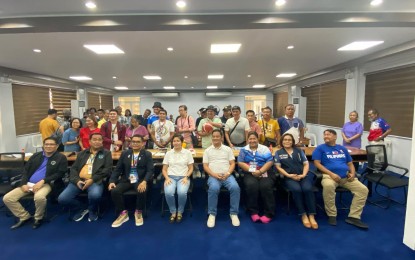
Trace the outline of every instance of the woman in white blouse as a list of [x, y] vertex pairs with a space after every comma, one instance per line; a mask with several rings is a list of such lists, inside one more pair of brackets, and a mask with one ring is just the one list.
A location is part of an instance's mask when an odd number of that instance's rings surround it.
[[[172, 137], [173, 149], [167, 152], [164, 158], [162, 172], [165, 179], [164, 186], [165, 196], [171, 215], [169, 220], [172, 224], [174, 221], [181, 222], [187, 198], [187, 194], [190, 184], [190, 178], [192, 174], [194, 161], [190, 151], [182, 148], [183, 138], [181, 135], [177, 134]], [[178, 201], [178, 207], [176, 207], [175, 196], [176, 189], [177, 187]]]

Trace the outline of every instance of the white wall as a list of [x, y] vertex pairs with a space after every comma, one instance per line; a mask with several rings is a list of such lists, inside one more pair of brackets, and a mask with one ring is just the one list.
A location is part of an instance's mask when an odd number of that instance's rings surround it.
[[[0, 134], [0, 152], [20, 152], [22, 147], [16, 146], [16, 141], [14, 115], [13, 103], [12, 92], [12, 87], [11, 83], [0, 83]], [[7, 78], [1, 78], [5, 81], [7, 81]]]

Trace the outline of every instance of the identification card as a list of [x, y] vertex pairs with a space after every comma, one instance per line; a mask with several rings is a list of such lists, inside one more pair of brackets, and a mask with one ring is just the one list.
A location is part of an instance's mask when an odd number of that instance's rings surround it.
[[138, 174], [136, 170], [137, 169], [132, 168], [129, 176], [130, 182], [132, 184], [137, 183], [138, 181]]
[[251, 161], [249, 167], [249, 172], [253, 173], [254, 172], [257, 170], [257, 162], [253, 161]]
[[264, 177], [268, 177], [268, 176], [267, 172], [264, 173], [260, 176]]
[[88, 165], [88, 174], [91, 175], [92, 173], [92, 164]]

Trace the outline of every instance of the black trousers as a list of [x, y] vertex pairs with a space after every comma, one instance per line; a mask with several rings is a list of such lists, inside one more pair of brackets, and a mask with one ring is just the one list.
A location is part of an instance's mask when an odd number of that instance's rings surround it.
[[268, 177], [263, 177], [259, 178], [255, 177], [249, 172], [244, 172], [244, 182], [246, 193], [246, 201], [247, 209], [250, 214], [258, 214], [259, 212], [258, 197], [260, 197], [263, 203], [264, 211], [264, 215], [270, 218], [274, 217], [275, 213], [275, 199], [273, 190], [275, 185], [275, 174], [268, 172]]
[[137, 191], [137, 186], [138, 188], [139, 183], [132, 184], [129, 182], [121, 182], [117, 184], [115, 188], [111, 190], [111, 196], [114, 203], [117, 214], [126, 209], [125, 205], [124, 196], [123, 197], [124, 192], [128, 191], [129, 190], [133, 190], [137, 193], [136, 200], [136, 209], [141, 211], [144, 209], [146, 201], [146, 196], [149, 189], [148, 184], [146, 191], [145, 191], [141, 193]]

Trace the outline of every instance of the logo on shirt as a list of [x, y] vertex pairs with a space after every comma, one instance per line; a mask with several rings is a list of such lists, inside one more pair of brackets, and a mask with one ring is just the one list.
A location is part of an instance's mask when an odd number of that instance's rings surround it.
[[288, 155], [286, 154], [281, 154], [283, 155], [279, 155], [279, 157], [281, 160], [284, 159], [288, 159]]
[[342, 158], [346, 158], [346, 155], [342, 152], [344, 151], [340, 151], [340, 153], [337, 151], [332, 151], [331, 153], [333, 154], [330, 154], [330, 152], [327, 152], [326, 155], [328, 159], [335, 159]]
[[56, 161], [51, 161], [51, 165], [55, 165], [56, 163]]
[[98, 157], [98, 159], [103, 159], [104, 155], [102, 154], [101, 153]]

